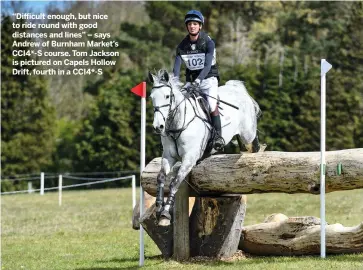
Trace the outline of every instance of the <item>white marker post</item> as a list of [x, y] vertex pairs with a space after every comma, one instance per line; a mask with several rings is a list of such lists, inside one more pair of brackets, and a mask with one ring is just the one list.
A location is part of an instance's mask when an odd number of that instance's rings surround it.
[[325, 227], [326, 223], [325, 218], [325, 182], [326, 164], [325, 157], [326, 135], [326, 74], [333, 66], [324, 59], [321, 59], [321, 153], [320, 176], [320, 207], [321, 229], [321, 258], [326, 258], [326, 250]]
[[40, 183], [40, 195], [44, 195], [44, 172], [41, 172]]
[[32, 183], [33, 182], [28, 182], [28, 193], [32, 193], [33, 192]]
[[[146, 82], [143, 82], [131, 89], [133, 93], [141, 97], [141, 131], [140, 154], [140, 180], [143, 171], [145, 167], [145, 155], [146, 121]], [[143, 228], [140, 223], [140, 249], [139, 262], [139, 266], [144, 266], [144, 232]], [[140, 219], [144, 212], [144, 192], [140, 182]]]
[[62, 204], [62, 175], [59, 175], [59, 188], [58, 186], [59, 194], [59, 206], [63, 205]]
[[135, 175], [132, 175], [132, 209], [134, 209], [136, 204], [136, 179]]

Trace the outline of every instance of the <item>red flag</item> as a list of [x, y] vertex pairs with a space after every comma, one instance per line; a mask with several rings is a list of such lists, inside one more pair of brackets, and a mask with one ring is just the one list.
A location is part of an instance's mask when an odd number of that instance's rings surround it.
[[144, 98], [146, 97], [146, 82], [143, 82], [139, 84], [130, 90], [132, 91], [132, 92], [137, 95]]

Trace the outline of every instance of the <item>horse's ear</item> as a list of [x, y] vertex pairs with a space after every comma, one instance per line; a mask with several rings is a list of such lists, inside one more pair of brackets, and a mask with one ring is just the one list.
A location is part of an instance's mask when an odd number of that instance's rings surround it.
[[148, 75], [148, 77], [151, 83], [154, 83], [154, 79], [153, 76], [149, 70]]
[[169, 82], [169, 75], [165, 69], [163, 72], [163, 73], [162, 77], [161, 77], [163, 81], [168, 82]]

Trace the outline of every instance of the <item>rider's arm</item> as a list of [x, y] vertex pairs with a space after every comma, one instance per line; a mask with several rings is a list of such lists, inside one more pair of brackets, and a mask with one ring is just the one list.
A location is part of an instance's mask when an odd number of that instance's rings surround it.
[[211, 68], [214, 55], [215, 45], [214, 41], [211, 39], [210, 39], [207, 44], [207, 51], [205, 59], [205, 65], [203, 69], [200, 73], [197, 79], [198, 79], [201, 81], [207, 76]]
[[174, 77], [175, 77], [179, 78], [180, 74], [180, 70], [182, 62], [181, 56], [178, 53], [177, 56], [176, 55], [173, 71]]

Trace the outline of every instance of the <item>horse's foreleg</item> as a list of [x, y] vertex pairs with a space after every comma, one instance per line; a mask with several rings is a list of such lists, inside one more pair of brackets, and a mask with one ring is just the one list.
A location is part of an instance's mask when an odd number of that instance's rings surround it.
[[162, 169], [159, 173], [157, 177], [157, 187], [156, 206], [156, 210], [157, 214], [160, 214], [162, 210], [164, 203], [164, 188], [166, 176], [165, 171]]
[[159, 215], [163, 209], [164, 201], [164, 188], [165, 184], [166, 176], [170, 171], [172, 166], [174, 166], [176, 161], [175, 159], [164, 153], [163, 154], [161, 165], [161, 169], [157, 177], [157, 190], [156, 205], [156, 209], [157, 215]]
[[183, 161], [178, 171], [177, 175], [174, 179], [173, 178], [169, 187], [169, 195], [163, 211], [161, 214], [159, 225], [166, 226], [170, 225], [171, 216], [171, 212], [173, 208], [175, 200], [175, 195], [178, 190], [179, 187], [182, 182], [191, 170], [194, 165], [196, 164], [196, 160], [193, 159], [193, 161], [185, 162]]

